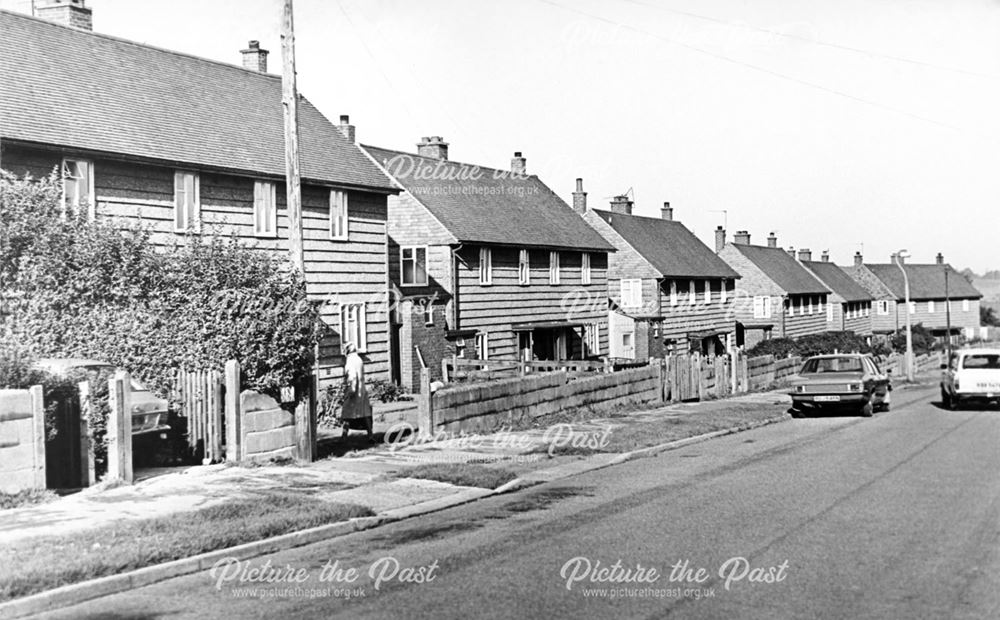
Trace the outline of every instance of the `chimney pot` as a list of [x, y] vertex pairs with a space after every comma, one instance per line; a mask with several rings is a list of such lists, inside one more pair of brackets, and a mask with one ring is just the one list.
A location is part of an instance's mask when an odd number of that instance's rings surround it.
[[340, 124], [338, 129], [350, 143], [354, 144], [356, 141], [356, 127], [350, 123], [349, 115], [340, 115]]
[[522, 156], [522, 152], [518, 151], [514, 152], [514, 156], [511, 161], [511, 172], [516, 175], [526, 175], [526, 159]]
[[829, 251], [825, 250], [824, 250], [821, 255], [821, 261], [824, 262], [829, 262], [830, 260], [830, 256]]
[[859, 266], [863, 265], [863, 256], [861, 252], [860, 251], [855, 253], [854, 258], [854, 264], [855, 266]]
[[661, 216], [663, 220], [667, 220], [669, 221], [673, 220], [673, 209], [670, 205], [670, 202], [664, 202], [661, 211]]
[[726, 241], [726, 231], [720, 224], [715, 231], [715, 245], [716, 253], [721, 252], [725, 245]]
[[242, 66], [246, 69], [262, 73], [267, 73], [267, 57], [270, 51], [260, 48], [259, 41], [255, 40], [248, 41], [248, 49], [241, 50], [242, 58]]
[[587, 211], [587, 193], [583, 189], [583, 178], [576, 178], [576, 190], [573, 194], [573, 210], [582, 215]]
[[446, 161], [448, 158], [448, 143], [444, 141], [441, 136], [432, 136], [430, 137], [423, 137], [417, 145], [418, 149], [418, 155], [424, 157]]
[[788, 250], [787, 251], [789, 255], [793, 258], [797, 257], [796, 256], [796, 250], [794, 246], [789, 246]]
[[750, 245], [750, 236], [749, 232], [745, 230], [735, 232], [733, 244]]
[[633, 201], [629, 199], [627, 195], [617, 195], [611, 202], [611, 211], [614, 213], [618, 213], [628, 215], [632, 215]]
[[777, 238], [775, 232], [771, 232], [768, 237], [767, 240], [768, 247], [775, 248], [777, 247]]
[[800, 261], [808, 262], [812, 260], [811, 250], [807, 248], [799, 249], [798, 255]]
[[939, 252], [936, 257], [936, 264], [941, 265], [945, 264], [944, 263], [944, 259], [943, 254]]

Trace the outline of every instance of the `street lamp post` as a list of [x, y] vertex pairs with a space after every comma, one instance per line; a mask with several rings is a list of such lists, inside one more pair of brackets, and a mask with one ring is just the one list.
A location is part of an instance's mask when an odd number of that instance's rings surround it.
[[908, 255], [905, 250], [900, 250], [896, 255], [896, 263], [902, 273], [904, 281], [904, 291], [906, 307], [905, 311], [906, 325], [906, 367], [907, 379], [910, 383], [914, 380], [913, 355], [911, 320], [910, 316], [911, 312], [910, 291], [907, 273], [902, 264], [904, 258]]

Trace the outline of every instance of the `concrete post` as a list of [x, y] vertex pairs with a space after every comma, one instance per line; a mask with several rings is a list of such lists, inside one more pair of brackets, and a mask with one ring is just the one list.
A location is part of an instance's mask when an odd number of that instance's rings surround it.
[[108, 457], [108, 465], [107, 480], [120, 480], [130, 484], [134, 481], [132, 458], [131, 407], [131, 380], [129, 374], [124, 371], [117, 371], [113, 378], [109, 380], [109, 401], [110, 411], [107, 427], [107, 435], [109, 440], [107, 453]]
[[226, 460], [230, 462], [239, 462], [242, 457], [240, 444], [242, 419], [240, 411], [240, 364], [235, 360], [228, 360], [225, 365], [225, 408], [226, 430]]
[[91, 486], [96, 482], [94, 450], [89, 423], [91, 414], [90, 389], [89, 381], [83, 381], [78, 384], [81, 420], [80, 429], [81, 463], [81, 487], [87, 487]]
[[32, 439], [34, 450], [33, 482], [34, 488], [43, 489], [47, 488], [45, 443], [46, 438], [45, 425], [45, 409], [43, 389], [42, 385], [37, 385], [29, 387], [32, 415]]
[[434, 433], [433, 407], [433, 396], [431, 392], [430, 379], [429, 371], [426, 368], [421, 370], [420, 383], [420, 392], [418, 396], [418, 432], [422, 435], [430, 435]]
[[316, 408], [316, 400], [313, 388], [312, 377], [299, 386], [296, 394], [297, 400], [294, 417], [297, 444], [298, 460], [309, 463], [315, 460], [316, 450], [315, 416]]

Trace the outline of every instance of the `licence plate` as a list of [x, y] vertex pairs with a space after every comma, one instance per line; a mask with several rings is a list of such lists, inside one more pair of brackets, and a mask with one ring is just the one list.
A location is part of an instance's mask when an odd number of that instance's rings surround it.
[[820, 396], [816, 396], [815, 399], [816, 402], [840, 402], [840, 396], [836, 395], [822, 395]]

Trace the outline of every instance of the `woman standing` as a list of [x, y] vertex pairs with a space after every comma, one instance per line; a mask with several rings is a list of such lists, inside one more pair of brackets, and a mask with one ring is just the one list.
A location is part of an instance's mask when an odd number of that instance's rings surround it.
[[365, 382], [364, 363], [354, 343], [349, 343], [344, 347], [347, 354], [345, 362], [345, 372], [344, 376], [346, 397], [342, 408], [341, 417], [343, 421], [343, 436], [346, 437], [350, 428], [364, 428], [370, 441], [372, 440], [373, 419], [371, 406], [368, 397]]

